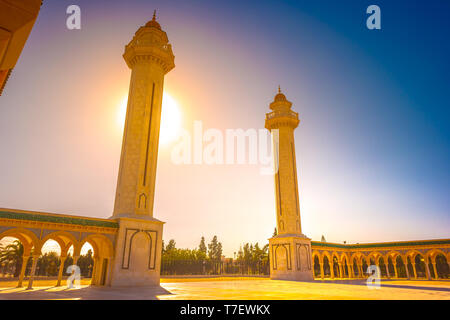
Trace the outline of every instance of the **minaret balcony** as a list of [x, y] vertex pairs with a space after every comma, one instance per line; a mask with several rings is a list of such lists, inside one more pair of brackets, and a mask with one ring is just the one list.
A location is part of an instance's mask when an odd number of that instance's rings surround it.
[[266, 114], [266, 120], [268, 120], [279, 117], [288, 117], [293, 118], [298, 120], [298, 113], [291, 110], [287, 111], [274, 111]]
[[297, 127], [300, 121], [298, 115], [298, 113], [291, 110], [285, 110], [281, 111], [274, 111], [266, 114], [265, 128], [270, 129], [274, 129], [279, 128], [285, 126], [295, 128]]

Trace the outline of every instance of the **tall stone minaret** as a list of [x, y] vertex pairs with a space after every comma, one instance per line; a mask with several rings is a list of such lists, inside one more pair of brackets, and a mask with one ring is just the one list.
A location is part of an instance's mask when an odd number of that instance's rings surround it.
[[296, 163], [294, 135], [294, 130], [300, 122], [298, 114], [291, 109], [292, 105], [278, 87], [278, 92], [270, 106], [271, 112], [266, 114], [265, 127], [271, 132], [274, 150], [274, 161], [277, 170], [275, 174], [275, 187], [277, 226], [277, 235], [269, 240], [270, 271], [272, 279], [297, 280], [313, 280], [310, 239], [303, 235], [301, 231], [301, 224]]
[[153, 19], [144, 26], [139, 28], [131, 41], [125, 48], [124, 58], [128, 66], [132, 70], [129, 91], [128, 101], [122, 148], [113, 217], [128, 216], [139, 216], [152, 217], [155, 189], [155, 184], [160, 124], [164, 77], [174, 66], [174, 56], [166, 34], [157, 21], [154, 14]]
[[138, 29], [130, 43], [125, 48], [124, 59], [131, 70], [131, 76], [125, 125], [114, 209], [112, 219], [116, 219], [119, 223], [119, 229], [115, 242], [115, 253], [111, 270], [111, 286], [136, 286], [159, 285], [162, 244], [163, 223], [153, 217], [153, 209], [161, 112], [164, 80], [165, 74], [174, 68], [174, 56], [166, 34], [158, 23], [154, 14], [153, 19]]

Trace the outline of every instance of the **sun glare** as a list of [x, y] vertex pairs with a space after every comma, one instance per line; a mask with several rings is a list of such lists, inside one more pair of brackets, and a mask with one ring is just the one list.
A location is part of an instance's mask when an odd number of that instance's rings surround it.
[[177, 139], [180, 133], [181, 123], [181, 113], [177, 101], [171, 96], [165, 92], [163, 93], [162, 110], [161, 118], [160, 135], [160, 144], [166, 144], [173, 141]]
[[[171, 96], [165, 92], [163, 94], [162, 109], [160, 129], [160, 144], [166, 144], [175, 140], [179, 137], [181, 126], [181, 113], [177, 101]], [[123, 126], [124, 127], [127, 109], [127, 95], [121, 101], [119, 107], [117, 118], [118, 123], [123, 130]]]
[[126, 95], [121, 101], [119, 107], [117, 118], [118, 123], [122, 129], [123, 129], [125, 122], [127, 107], [127, 102], [128, 98]]

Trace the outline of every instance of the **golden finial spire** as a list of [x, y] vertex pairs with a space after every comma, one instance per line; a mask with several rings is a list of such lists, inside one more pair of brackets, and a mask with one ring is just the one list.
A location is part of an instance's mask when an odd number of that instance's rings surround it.
[[286, 99], [285, 95], [281, 92], [281, 88], [279, 84], [278, 86], [278, 92], [275, 96], [274, 101], [286, 101]]
[[156, 20], [156, 10], [154, 10], [153, 16], [152, 20], [148, 21], [145, 26], [148, 27], [154, 27], [160, 30], [161, 30], [161, 28], [159, 24]]

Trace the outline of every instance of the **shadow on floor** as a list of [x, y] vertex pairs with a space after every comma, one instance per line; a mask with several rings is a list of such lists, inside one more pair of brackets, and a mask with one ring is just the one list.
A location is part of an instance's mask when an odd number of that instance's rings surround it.
[[[443, 291], [450, 292], [450, 287], [425, 286], [420, 286], [420, 279], [417, 283], [405, 285], [399, 284], [385, 283], [381, 279], [380, 285], [383, 287], [401, 288], [406, 289], [415, 289], [424, 290], [439, 291]], [[367, 286], [367, 279], [354, 279], [352, 280], [314, 280], [314, 282], [327, 283], [341, 284], [360, 285]], [[387, 280], [390, 282], [401, 281], [405, 280], [399, 279], [400, 280], [392, 279]]]
[[157, 287], [103, 287], [88, 286], [78, 289], [70, 289], [59, 287], [37, 287], [32, 290], [27, 290], [24, 288], [6, 288], [0, 290], [0, 300], [25, 300], [70, 299], [79, 300], [77, 299], [100, 300], [157, 300], [159, 295], [171, 295], [171, 292], [159, 286]]

